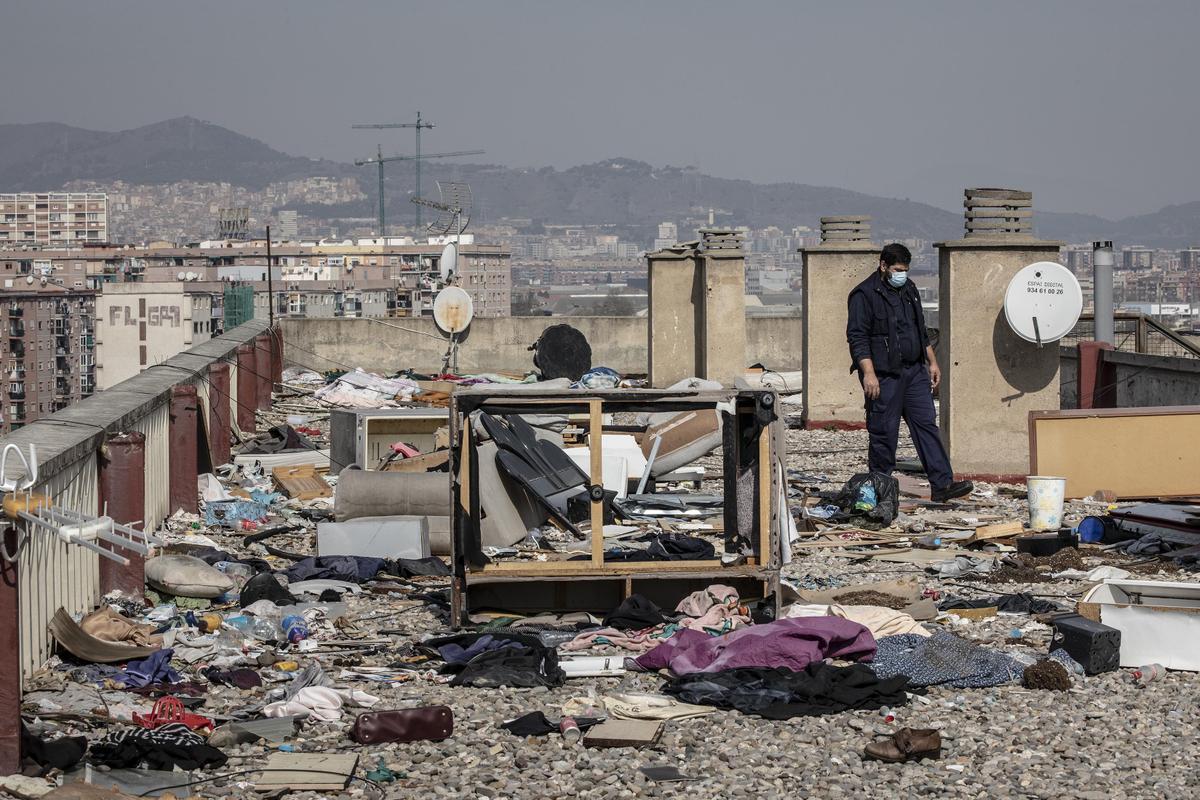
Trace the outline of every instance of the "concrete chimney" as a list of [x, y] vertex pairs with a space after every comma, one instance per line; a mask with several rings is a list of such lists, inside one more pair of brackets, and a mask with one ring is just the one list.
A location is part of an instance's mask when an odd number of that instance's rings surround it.
[[965, 238], [999, 238], [1032, 237], [1032, 193], [1018, 190], [995, 188], [976, 188], [964, 190], [965, 224]]
[[870, 225], [871, 217], [864, 215], [842, 215], [820, 217], [822, 244], [849, 244], [871, 241]]

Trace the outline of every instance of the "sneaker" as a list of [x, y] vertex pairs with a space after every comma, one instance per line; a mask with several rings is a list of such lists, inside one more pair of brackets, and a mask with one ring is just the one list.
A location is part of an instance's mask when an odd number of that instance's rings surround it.
[[942, 503], [952, 499], [963, 497], [970, 494], [973, 490], [973, 483], [969, 481], [956, 481], [943, 488], [939, 489], [933, 489], [931, 492], [931, 500], [934, 502]]

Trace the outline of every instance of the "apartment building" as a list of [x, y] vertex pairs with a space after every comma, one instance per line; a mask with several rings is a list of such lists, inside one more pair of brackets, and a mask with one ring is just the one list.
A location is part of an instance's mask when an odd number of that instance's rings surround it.
[[0, 245], [73, 247], [99, 244], [107, 241], [107, 196], [103, 193], [79, 192], [49, 192], [45, 193], [0, 193]]
[[2, 422], [0, 430], [7, 432], [61, 409], [96, 391], [94, 333], [96, 292], [89, 290], [73, 290], [37, 281], [31, 284], [0, 290], [0, 313], [3, 329], [3, 373], [0, 378], [3, 393]]
[[148, 367], [166, 360], [177, 353], [212, 337], [217, 326], [214, 322], [214, 298], [224, 293], [222, 284], [156, 283], [115, 283], [107, 285], [96, 300], [96, 342], [95, 346], [96, 380], [99, 389], [105, 389], [131, 377]]

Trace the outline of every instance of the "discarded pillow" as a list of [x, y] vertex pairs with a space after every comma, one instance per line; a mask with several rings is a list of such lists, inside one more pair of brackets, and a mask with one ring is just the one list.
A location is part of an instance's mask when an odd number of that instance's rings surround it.
[[147, 582], [156, 589], [170, 594], [187, 597], [206, 598], [215, 598], [233, 589], [235, 584], [228, 576], [196, 557], [184, 555], [165, 555], [152, 558], [145, 562], [145, 577]]

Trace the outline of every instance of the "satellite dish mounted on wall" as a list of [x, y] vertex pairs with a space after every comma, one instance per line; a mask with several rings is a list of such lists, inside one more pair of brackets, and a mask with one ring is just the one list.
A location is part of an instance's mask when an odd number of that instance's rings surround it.
[[450, 286], [441, 290], [434, 299], [433, 310], [434, 320], [440, 330], [449, 335], [450, 343], [443, 360], [443, 373], [452, 372], [456, 375], [458, 370], [457, 355], [459, 342], [469, 327], [473, 317], [473, 303], [469, 294], [460, 287]]
[[1044, 261], [1026, 266], [1016, 273], [1010, 282], [1005, 293], [1004, 308], [1007, 322], [1016, 335], [1039, 346], [1062, 339], [1075, 327], [1081, 313], [1083, 304], [1081, 287], [1072, 272], [1059, 263]]
[[449, 284], [453, 282], [457, 275], [457, 246], [453, 243], [447, 243], [443, 249], [439, 262], [439, 271], [441, 279], [444, 283]]

